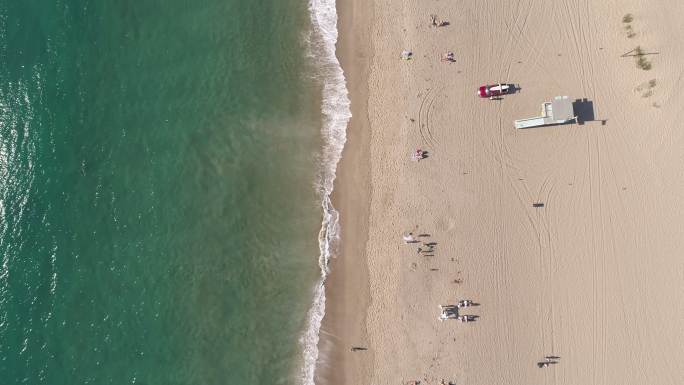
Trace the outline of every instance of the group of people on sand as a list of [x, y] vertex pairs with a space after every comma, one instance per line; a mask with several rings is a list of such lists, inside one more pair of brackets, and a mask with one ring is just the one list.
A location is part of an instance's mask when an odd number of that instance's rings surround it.
[[[475, 315], [460, 315], [458, 310], [466, 307], [479, 305], [470, 300], [466, 299], [458, 301], [455, 305], [440, 305], [440, 320], [453, 319], [462, 322], [473, 322], [479, 317]], [[407, 244], [413, 245], [418, 244], [417, 249], [418, 254], [424, 256], [432, 256], [434, 252], [435, 242], [426, 242], [421, 238], [429, 236], [426, 234], [417, 235], [412, 232], [402, 234], [403, 241]], [[557, 364], [560, 357], [556, 356], [545, 356], [543, 360], [536, 363], [539, 368], [545, 368], [553, 364]], [[435, 14], [430, 15], [430, 27], [444, 27], [450, 24], [447, 20], [439, 20]], [[411, 155], [412, 160], [418, 162], [427, 157], [427, 151], [418, 147]], [[456, 61], [455, 54], [451, 50], [440, 54], [440, 61], [445, 62], [452, 63]], [[406, 60], [410, 60], [414, 58], [413, 50], [406, 49], [401, 52], [400, 58]], [[428, 381], [428, 377], [421, 380], [414, 380], [406, 382], [405, 385], [428, 385], [423, 383]], [[456, 385], [453, 382], [442, 379], [439, 385]], [[460, 278], [454, 281], [456, 283], [462, 283]], [[430, 381], [437, 380], [433, 377]], [[351, 348], [354, 351], [358, 348]], [[412, 123], [415, 120], [411, 119]]]
[[[479, 317], [474, 315], [459, 315], [457, 309], [479, 305], [468, 299], [458, 301], [455, 305], [440, 305], [441, 312], [440, 316], [440, 320], [455, 319], [461, 322], [470, 322], [474, 321]], [[430, 236], [429, 234], [415, 234], [411, 231], [402, 235], [402, 238], [405, 244], [410, 245], [421, 244], [417, 248], [418, 254], [422, 254], [424, 256], [430, 256], [434, 255], [434, 249], [437, 243], [432, 241], [424, 241], [423, 239]], [[414, 380], [406, 383], [408, 385], [422, 385], [422, 380]], [[456, 385], [453, 382], [442, 379], [439, 385]], [[427, 378], [423, 379], [427, 382]]]
[[471, 300], [466, 300], [468, 299], [459, 301], [456, 305], [439, 305], [440, 311], [439, 320], [444, 321], [448, 319], [453, 319], [462, 322], [469, 322], [476, 321], [479, 316], [475, 315], [462, 315], [459, 313], [459, 309], [472, 306], [476, 306], [480, 305], [475, 303]]
[[421, 246], [417, 246], [417, 254], [421, 254], [424, 256], [432, 256], [434, 252], [435, 247], [438, 243], [432, 241], [428, 242], [421, 241], [421, 240], [417, 238], [423, 238], [428, 236], [427, 234], [423, 234], [416, 236], [411, 232], [403, 235], [403, 239], [406, 244], [414, 244], [421, 243]]
[[[444, 27], [450, 24], [447, 20], [438, 20], [437, 15], [432, 14], [430, 17], [431, 26], [436, 27]], [[410, 158], [415, 161], [419, 161], [427, 157], [427, 151], [417, 148]], [[455, 62], [455, 54], [451, 51], [447, 51], [441, 55], [440, 60], [443, 62]], [[413, 57], [413, 51], [409, 49], [404, 49], [401, 53], [400, 58], [404, 60], [411, 60]]]
[[[422, 238], [429, 236], [426, 234], [417, 235], [412, 232], [402, 234], [403, 241], [407, 244], [420, 244], [417, 248], [417, 254], [425, 256], [432, 256], [437, 243], [433, 242], [425, 242]], [[473, 321], [478, 317], [471, 315], [459, 315], [457, 309], [475, 305], [472, 300], [461, 300], [455, 305], [439, 306], [442, 310], [442, 314], [447, 314], [447, 318], [453, 318], [463, 322], [468, 322]], [[445, 27], [449, 25], [449, 21], [438, 19], [437, 15], [430, 15], [430, 25], [433, 27]], [[411, 155], [411, 159], [417, 162], [427, 157], [427, 151], [417, 148]], [[456, 61], [454, 52], [448, 51], [440, 55], [440, 61], [452, 63]], [[400, 58], [406, 60], [411, 60], [414, 56], [413, 50], [406, 49], [401, 52]], [[423, 385], [422, 380], [414, 380], [406, 383], [406, 385]], [[453, 382], [442, 379], [439, 385], [456, 385]], [[451, 313], [455, 317], [450, 317]], [[424, 381], [428, 381], [427, 377]]]
[[537, 366], [540, 368], [545, 368], [553, 364], [557, 364], [559, 361], [560, 357], [551, 355], [552, 356], [545, 356], [543, 361], [537, 362]]

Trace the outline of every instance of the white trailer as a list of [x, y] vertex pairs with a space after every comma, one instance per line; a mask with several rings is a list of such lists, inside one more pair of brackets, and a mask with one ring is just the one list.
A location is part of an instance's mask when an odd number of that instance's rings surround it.
[[557, 96], [550, 102], [544, 102], [542, 105], [542, 109], [541, 116], [525, 119], [515, 120], [514, 124], [517, 129], [521, 129], [549, 125], [562, 124], [572, 122], [576, 120], [572, 104], [568, 96]]

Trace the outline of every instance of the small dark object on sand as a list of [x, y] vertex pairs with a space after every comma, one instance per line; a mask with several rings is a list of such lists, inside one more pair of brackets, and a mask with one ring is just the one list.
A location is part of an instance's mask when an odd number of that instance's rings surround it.
[[544, 203], [533, 203], [532, 206], [536, 208], [540, 208], [544, 207]]

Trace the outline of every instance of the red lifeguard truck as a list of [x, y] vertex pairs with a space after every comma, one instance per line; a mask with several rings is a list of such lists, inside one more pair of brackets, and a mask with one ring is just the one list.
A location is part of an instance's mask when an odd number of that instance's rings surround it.
[[503, 84], [499, 83], [494, 85], [486, 85], [480, 86], [478, 92], [478, 96], [482, 98], [491, 98], [503, 95], [510, 93], [512, 89], [511, 85], [507, 84]]

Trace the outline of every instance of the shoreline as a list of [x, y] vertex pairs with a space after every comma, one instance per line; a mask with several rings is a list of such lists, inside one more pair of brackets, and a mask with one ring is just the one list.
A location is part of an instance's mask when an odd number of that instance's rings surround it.
[[370, 298], [367, 263], [365, 249], [368, 236], [368, 213], [370, 194], [370, 171], [366, 166], [369, 162], [370, 135], [367, 104], [368, 94], [368, 75], [371, 50], [369, 42], [373, 5], [359, 0], [337, 1], [338, 23], [338, 40], [336, 53], [345, 75], [351, 106], [352, 117], [347, 125], [347, 140], [338, 166], [334, 189], [331, 198], [339, 214], [340, 240], [338, 254], [330, 261], [330, 273], [325, 283], [326, 311], [320, 328], [319, 353], [315, 375], [315, 384], [340, 385], [350, 383], [366, 383], [372, 371], [372, 351], [351, 352], [351, 346], [369, 346], [366, 328], [366, 316]]

